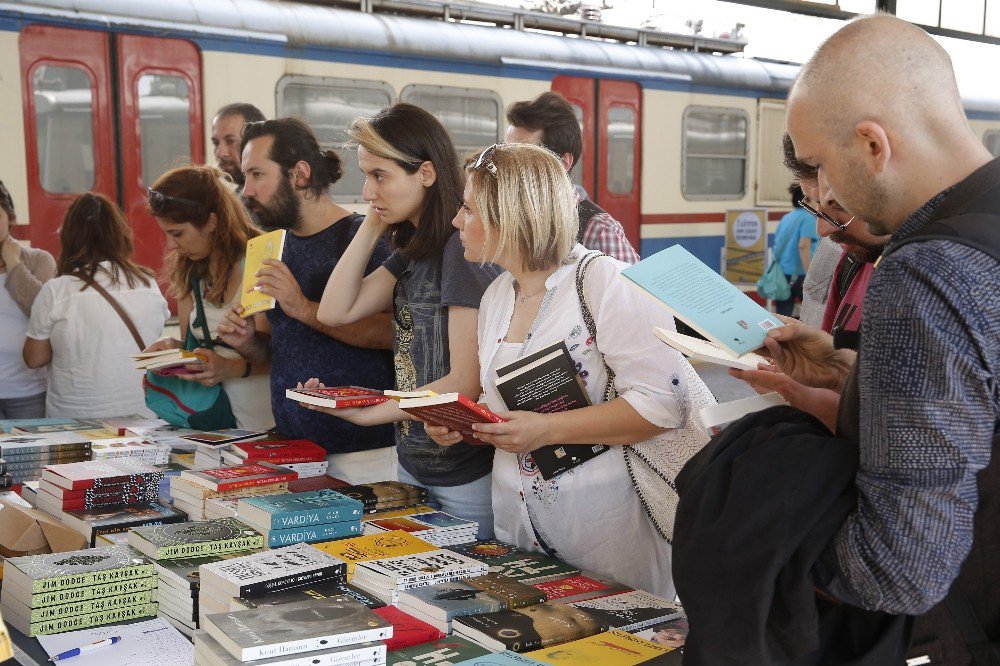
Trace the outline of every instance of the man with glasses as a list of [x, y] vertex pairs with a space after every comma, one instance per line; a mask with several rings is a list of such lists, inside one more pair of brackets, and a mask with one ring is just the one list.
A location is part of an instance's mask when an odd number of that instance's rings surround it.
[[774, 261], [778, 262], [792, 290], [788, 299], [775, 302], [775, 310], [777, 314], [791, 317], [796, 300], [801, 300], [804, 277], [809, 268], [810, 260], [818, 242], [816, 213], [802, 204], [803, 191], [797, 182], [788, 187], [791, 195], [792, 210], [782, 217], [774, 236], [773, 250], [775, 254]]

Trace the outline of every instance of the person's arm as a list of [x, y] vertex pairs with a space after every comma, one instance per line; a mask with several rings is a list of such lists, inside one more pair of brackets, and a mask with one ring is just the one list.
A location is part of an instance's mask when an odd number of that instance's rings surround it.
[[628, 240], [620, 223], [608, 213], [599, 213], [591, 218], [583, 237], [583, 245], [589, 249], [598, 250], [614, 258], [629, 264], [635, 264], [641, 259]]
[[839, 393], [856, 359], [856, 352], [846, 349], [834, 349], [832, 336], [819, 329], [804, 325], [791, 318], [778, 316], [787, 325], [769, 331], [765, 343], [769, 354], [780, 370], [796, 382], [815, 388], [825, 388]]
[[56, 273], [56, 263], [51, 254], [39, 249], [31, 251], [30, 264], [24, 261], [27, 251], [18, 242], [8, 235], [1, 247], [8, 274], [6, 287], [14, 300], [25, 315], [30, 316], [32, 306], [44, 283], [53, 278]]
[[256, 315], [246, 318], [242, 318], [243, 307], [237, 303], [233, 305], [226, 311], [217, 327], [217, 334], [222, 341], [234, 349], [247, 361], [260, 368], [268, 367], [270, 359], [270, 330], [269, 323], [264, 315]]
[[25, 341], [23, 349], [23, 358], [26, 366], [33, 369], [42, 367], [51, 362], [52, 356], [52, 347], [49, 339], [41, 340], [33, 339], [29, 337]]
[[[860, 462], [856, 480], [858, 499], [856, 509], [846, 520], [820, 560], [815, 581], [826, 593], [853, 605], [894, 614], [921, 615], [945, 597], [971, 547], [978, 496], [976, 475], [990, 462], [997, 410], [995, 384], [999, 368], [996, 344], [1000, 296], [994, 288], [996, 265], [974, 250], [942, 242], [924, 242], [903, 247], [880, 264], [866, 294], [864, 327], [858, 372], [860, 403]], [[963, 266], [962, 271], [937, 270], [944, 266]]]
[[376, 217], [370, 213], [362, 223], [348, 247], [337, 263], [329, 278], [316, 313], [318, 320], [327, 326], [344, 326], [391, 310], [393, 289], [397, 278], [387, 269], [382, 266], [365, 276], [370, 259], [385, 231], [385, 225], [378, 223]]

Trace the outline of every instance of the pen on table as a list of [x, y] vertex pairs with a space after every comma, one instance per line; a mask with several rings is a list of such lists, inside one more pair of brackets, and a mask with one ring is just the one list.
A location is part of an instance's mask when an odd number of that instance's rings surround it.
[[49, 661], [59, 661], [90, 652], [104, 647], [109, 646], [121, 641], [121, 637], [117, 636], [113, 636], [81, 647], [62, 652], [52, 657]]

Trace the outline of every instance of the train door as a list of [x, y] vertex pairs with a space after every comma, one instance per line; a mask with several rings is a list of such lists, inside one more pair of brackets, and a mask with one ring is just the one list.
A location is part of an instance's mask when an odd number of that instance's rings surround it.
[[74, 196], [85, 191], [101, 192], [120, 203], [132, 225], [136, 240], [136, 261], [158, 269], [162, 261], [163, 235], [143, 210], [145, 187], [170, 167], [190, 161], [203, 162], [204, 150], [200, 88], [200, 56], [195, 45], [182, 40], [111, 34], [95, 31], [34, 25], [23, 28], [19, 44], [24, 99], [29, 197], [29, 234], [32, 245], [59, 254], [58, 228]]
[[583, 153], [580, 164], [573, 172], [574, 181], [581, 185], [595, 202], [620, 221], [630, 242], [638, 249], [640, 242], [640, 187], [641, 141], [641, 89], [638, 83], [559, 75], [553, 80], [552, 89], [564, 95], [574, 107], [583, 132]]

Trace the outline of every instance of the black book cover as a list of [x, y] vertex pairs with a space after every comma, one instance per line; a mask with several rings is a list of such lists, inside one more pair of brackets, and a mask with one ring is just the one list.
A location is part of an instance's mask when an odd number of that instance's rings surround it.
[[[564, 341], [560, 340], [538, 351], [521, 358], [497, 370], [496, 388], [510, 411], [531, 411], [541, 413], [562, 412], [587, 406], [591, 403]], [[607, 451], [609, 446], [596, 444], [592, 445], [552, 445], [543, 447], [532, 452], [531, 456], [543, 478], [548, 480]]]
[[[588, 612], [567, 605], [548, 603], [543, 603], [518, 609], [456, 618], [452, 623], [464, 625], [515, 652], [524, 652], [588, 637], [606, 631], [608, 627]], [[455, 633], [462, 633], [457, 628]]]

